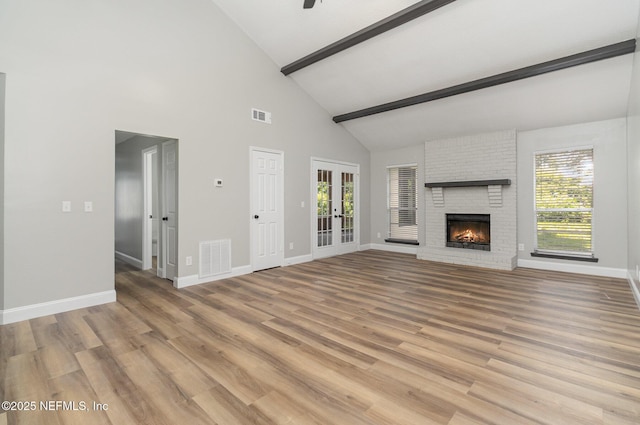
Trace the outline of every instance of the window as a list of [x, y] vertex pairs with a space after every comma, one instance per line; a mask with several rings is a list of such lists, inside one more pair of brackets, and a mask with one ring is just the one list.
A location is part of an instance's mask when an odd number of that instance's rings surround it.
[[536, 252], [561, 254], [592, 257], [593, 246], [592, 241], [593, 193], [593, 148], [537, 153], [535, 159]]
[[417, 166], [415, 165], [388, 167], [388, 220], [389, 226], [387, 242], [395, 242], [417, 244]]

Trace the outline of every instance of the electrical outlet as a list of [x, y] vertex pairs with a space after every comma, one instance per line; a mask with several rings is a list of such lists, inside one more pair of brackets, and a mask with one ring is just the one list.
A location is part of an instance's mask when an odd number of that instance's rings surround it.
[[289, 247], [290, 250], [293, 250], [294, 248], [294, 243], [292, 242], [290, 242]]
[[92, 201], [85, 201], [84, 204], [84, 212], [93, 212], [93, 205]]
[[62, 201], [62, 212], [71, 212], [71, 201]]
[[192, 256], [187, 256], [186, 259], [186, 264], [187, 266], [191, 266], [193, 263], [193, 261]]
[[305, 202], [303, 201], [301, 201], [300, 206], [302, 208], [306, 207], [305, 206]]
[[381, 238], [381, 233], [379, 232], [378, 231], [377, 236], [378, 239]]
[[520, 251], [524, 251], [525, 249], [525, 245], [523, 243], [519, 243], [518, 246], [518, 250]]

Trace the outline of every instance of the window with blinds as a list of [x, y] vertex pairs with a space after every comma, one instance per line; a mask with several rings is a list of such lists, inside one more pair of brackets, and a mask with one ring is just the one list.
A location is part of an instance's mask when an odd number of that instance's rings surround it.
[[417, 226], [417, 165], [408, 165], [388, 168], [388, 221], [389, 225], [387, 242], [393, 242], [417, 244], [417, 235], [418, 231]]
[[536, 153], [535, 159], [536, 252], [562, 253], [572, 255], [592, 256], [593, 179], [594, 173], [592, 148]]

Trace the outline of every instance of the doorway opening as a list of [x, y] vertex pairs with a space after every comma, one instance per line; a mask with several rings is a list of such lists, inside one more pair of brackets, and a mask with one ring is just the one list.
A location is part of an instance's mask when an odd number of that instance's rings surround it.
[[177, 276], [177, 255], [178, 221], [177, 217], [178, 159], [178, 139], [115, 130], [115, 257], [141, 270], [151, 270], [160, 277], [172, 280]]

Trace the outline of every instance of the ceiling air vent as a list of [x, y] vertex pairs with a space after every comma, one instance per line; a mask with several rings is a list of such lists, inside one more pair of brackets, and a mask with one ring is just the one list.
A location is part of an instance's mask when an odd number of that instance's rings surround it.
[[252, 109], [252, 119], [258, 121], [269, 124], [271, 124], [271, 113], [253, 108]]

